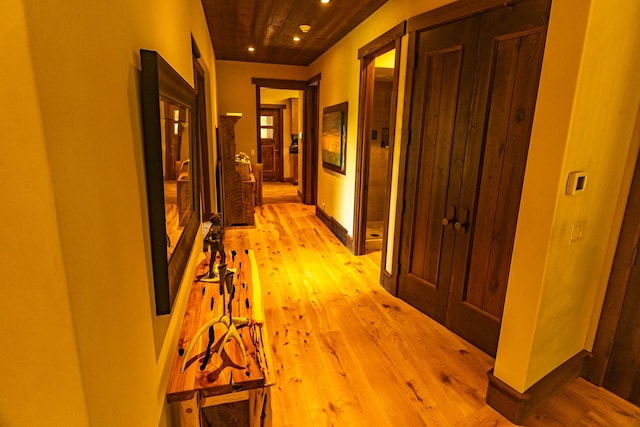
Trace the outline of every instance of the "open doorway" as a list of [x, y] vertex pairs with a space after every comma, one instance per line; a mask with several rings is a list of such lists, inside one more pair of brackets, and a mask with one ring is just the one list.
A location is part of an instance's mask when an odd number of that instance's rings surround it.
[[389, 203], [389, 195], [387, 190], [388, 176], [388, 166], [392, 160], [389, 147], [390, 143], [390, 128], [391, 118], [395, 53], [395, 49], [375, 58], [374, 73], [373, 107], [371, 111], [371, 128], [364, 142], [368, 144], [368, 162], [365, 189], [366, 206], [364, 212], [365, 236], [365, 253], [382, 250], [385, 208]]
[[263, 204], [283, 203], [301, 203], [301, 197], [298, 187], [299, 179], [298, 172], [301, 168], [298, 152], [300, 140], [302, 136], [299, 125], [302, 112], [304, 91], [295, 90], [260, 88], [260, 95], [261, 102], [259, 119], [260, 131], [258, 144], [263, 174], [262, 200]]
[[391, 173], [393, 165], [393, 158], [400, 57], [401, 38], [405, 31], [404, 23], [397, 26], [359, 50], [359, 57], [361, 61], [360, 95], [356, 174], [356, 200], [354, 212], [354, 254], [359, 255], [381, 251], [381, 274], [386, 258], [391, 190]]
[[[280, 165], [280, 174], [276, 172], [270, 185], [271, 176], [262, 182], [262, 201], [264, 204], [265, 184], [267, 192], [271, 186], [279, 186], [285, 193], [285, 200], [290, 201], [295, 198], [305, 204], [315, 205], [317, 199], [318, 147], [317, 129], [318, 125], [318, 98], [320, 74], [307, 81], [252, 78], [252, 83], [256, 85], [257, 140], [259, 167], [263, 167], [265, 162], [271, 161], [271, 155], [275, 164]], [[263, 107], [282, 109], [282, 117], [278, 125], [268, 117]], [[276, 136], [277, 131], [281, 137], [281, 142], [274, 141], [275, 146], [269, 155], [268, 148], [262, 149], [263, 143], [271, 136]], [[293, 197], [290, 195], [293, 190]]]

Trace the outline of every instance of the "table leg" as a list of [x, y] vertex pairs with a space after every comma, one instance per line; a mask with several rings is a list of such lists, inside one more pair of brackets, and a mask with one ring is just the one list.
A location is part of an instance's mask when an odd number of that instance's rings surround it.
[[251, 390], [249, 396], [250, 427], [271, 427], [271, 414], [270, 387]]
[[200, 427], [200, 411], [198, 405], [197, 398], [194, 396], [192, 399], [184, 401], [180, 401], [173, 404], [178, 410], [179, 427]]

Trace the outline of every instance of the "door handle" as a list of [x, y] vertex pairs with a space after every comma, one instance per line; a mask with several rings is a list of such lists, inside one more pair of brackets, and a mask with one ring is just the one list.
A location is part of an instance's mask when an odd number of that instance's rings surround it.
[[459, 212], [458, 219], [453, 226], [456, 231], [460, 231], [461, 230], [465, 233], [466, 233], [468, 225], [469, 215], [469, 210], [465, 209], [460, 209]]
[[455, 206], [451, 205], [449, 205], [446, 209], [445, 216], [442, 220], [443, 227], [444, 226], [452, 225], [455, 220], [456, 210]]

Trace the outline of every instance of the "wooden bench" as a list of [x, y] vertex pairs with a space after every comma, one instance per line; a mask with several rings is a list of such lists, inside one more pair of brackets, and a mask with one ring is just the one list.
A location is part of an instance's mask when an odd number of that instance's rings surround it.
[[249, 400], [249, 426], [271, 426], [270, 388], [275, 382], [271, 372], [271, 360], [262, 304], [259, 276], [254, 254], [251, 250], [233, 251], [226, 250], [226, 263], [233, 275], [234, 292], [231, 308], [233, 319], [237, 321], [237, 332], [247, 354], [244, 358], [240, 344], [233, 339], [223, 343], [231, 324], [228, 316], [229, 292], [224, 292], [218, 281], [207, 281], [209, 261], [205, 259], [196, 269], [196, 274], [190, 293], [168, 384], [167, 401], [177, 407], [181, 426], [204, 426], [209, 425], [203, 419], [202, 409], [212, 406]]

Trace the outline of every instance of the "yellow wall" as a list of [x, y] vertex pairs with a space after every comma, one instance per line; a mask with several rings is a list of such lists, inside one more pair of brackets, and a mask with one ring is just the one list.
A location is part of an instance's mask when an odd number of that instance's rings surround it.
[[23, 5], [19, 2], [8, 2], [3, 8], [3, 23], [0, 27], [0, 44], [3, 54], [0, 58], [2, 73], [0, 80], [0, 116], [6, 120], [3, 132], [2, 155], [0, 159], [0, 180], [3, 200], [0, 215], [2, 242], [0, 246], [0, 278], [2, 293], [0, 301], [0, 335], [3, 341], [0, 362], [3, 372], [0, 378], [0, 426], [40, 426], [45, 418], [50, 426], [88, 426], [88, 417], [70, 308], [65, 269], [55, 210], [55, 205], [41, 111], [38, 101], [25, 24]]
[[[620, 223], [619, 198], [626, 198], [629, 182], [629, 169], [639, 145], [632, 136], [640, 98], [640, 87], [636, 74], [640, 61], [640, 31], [635, 23], [640, 13], [640, 3], [634, 2], [614, 5], [605, 0], [577, 3], [565, 0], [554, 0], [524, 186], [495, 372], [497, 376], [522, 392], [557, 366], [583, 349], [590, 349], [608, 275]], [[586, 192], [575, 196], [565, 195], [565, 183], [570, 171], [585, 170], [588, 174]], [[570, 244], [571, 227], [578, 222], [585, 225], [583, 240]]]
[[[2, 113], [11, 123], [1, 170], [4, 196], [19, 210], [2, 208], [3, 241], [9, 242], [10, 254], [3, 254], [0, 270], [4, 292], [2, 303], [2, 336], [6, 344], [0, 358], [10, 374], [0, 377], [0, 425], [29, 425], [92, 426], [153, 426], [169, 424], [171, 418], [165, 409], [166, 382], [188, 288], [183, 286], [172, 316], [155, 316], [146, 201], [139, 87], [139, 48], [157, 50], [188, 82], [192, 82], [191, 34], [197, 39], [207, 70], [214, 70], [214, 56], [200, 1], [116, 0], [104, 3], [78, 1], [24, 0], [3, 9], [3, 45]], [[215, 72], [208, 77], [210, 88], [215, 87]], [[195, 245], [196, 259], [202, 247], [198, 238]], [[186, 277], [192, 276], [193, 259]]]

